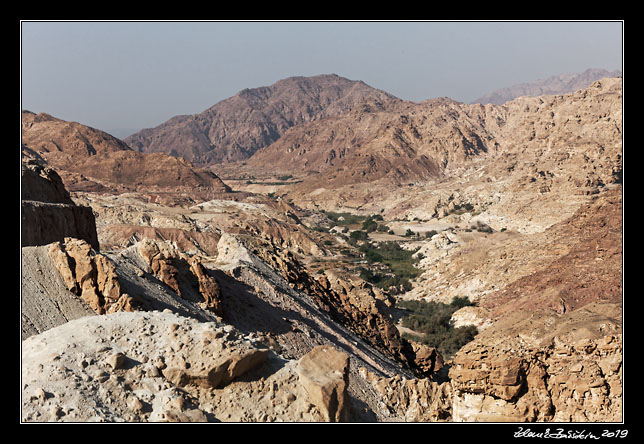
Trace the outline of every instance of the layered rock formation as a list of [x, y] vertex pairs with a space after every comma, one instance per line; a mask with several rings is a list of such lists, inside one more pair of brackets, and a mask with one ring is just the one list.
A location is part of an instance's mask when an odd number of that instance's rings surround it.
[[[562, 96], [523, 97], [501, 106], [464, 105], [444, 98], [413, 105], [386, 96], [372, 96], [370, 105], [346, 91], [361, 92], [364, 85], [327, 77], [315, 79], [290, 79], [275, 87], [242, 92], [231, 109], [262, 109], [237, 121], [264, 122], [264, 133], [238, 134], [226, 127], [227, 158], [247, 155], [241, 141], [255, 148], [272, 141], [234, 173], [296, 171], [300, 176], [284, 185], [282, 198], [236, 193], [230, 199], [212, 194], [208, 175], [171, 156], [158, 154], [161, 170], [146, 170], [149, 157], [84, 128], [42, 115], [22, 114], [29, 145], [24, 152], [40, 162], [56, 162], [66, 183], [76, 184], [72, 200], [53, 171], [24, 166], [27, 202], [35, 196], [64, 205], [91, 205], [102, 252], [74, 234], [22, 249], [23, 421], [520, 421], [620, 421], [622, 417], [622, 172], [621, 79], [605, 79], [586, 89]], [[370, 233], [369, 240], [388, 239], [414, 251], [424, 272], [404, 298], [449, 301], [455, 296], [467, 296], [478, 304], [455, 312], [456, 325], [477, 324], [479, 335], [446, 362], [434, 348], [403, 339], [394, 321], [396, 298], [350, 275], [365, 263], [337, 227], [322, 229], [320, 208], [382, 215], [395, 233]], [[316, 103], [314, 112], [276, 124], [291, 108], [292, 103]], [[214, 130], [201, 116], [186, 116], [174, 122]], [[212, 146], [205, 153], [194, 151], [195, 159], [211, 163], [218, 155]], [[101, 164], [109, 171], [81, 177], [73, 164], [90, 171]], [[400, 237], [409, 228], [429, 236]], [[133, 182], [133, 168], [142, 168], [141, 183]], [[279, 88], [294, 85], [303, 88], [287, 94]], [[310, 208], [306, 211], [288, 202], [289, 198]], [[177, 176], [166, 176], [176, 166]]]
[[325, 274], [315, 278], [307, 272], [304, 266], [289, 251], [251, 238], [239, 236], [232, 238], [227, 236], [221, 240], [221, 254], [218, 260], [255, 262], [260, 259], [278, 273], [293, 288], [308, 295], [321, 310], [329, 314], [334, 321], [356, 334], [394, 360], [408, 367], [412, 371], [429, 377], [442, 366], [442, 357], [434, 350], [420, 344], [413, 344], [402, 338], [393, 321], [391, 310], [394, 300], [375, 287], [361, 280], [357, 284], [332, 275], [330, 280]]
[[618, 422], [622, 420], [622, 361], [621, 306], [613, 304], [592, 304], [566, 315], [558, 315], [552, 312], [521, 312], [505, 318], [482, 333], [458, 353], [450, 370], [451, 384], [453, 392], [452, 417], [453, 421], [534, 422], [552, 421], [559, 422]]
[[222, 305], [222, 295], [220, 287], [217, 281], [204, 267], [198, 257], [190, 257], [180, 252], [171, 244], [145, 239], [137, 244], [138, 253], [143, 259], [147, 267], [147, 271], [151, 272], [172, 289], [181, 298], [201, 304], [204, 308], [210, 310], [217, 316], [222, 316], [223, 312]]
[[53, 169], [45, 167], [37, 161], [35, 157], [25, 153], [22, 164], [21, 187], [21, 246], [28, 246], [43, 245], [56, 241], [61, 241], [68, 236], [86, 240], [95, 249], [99, 248], [94, 215], [91, 208], [77, 205], [73, 202], [60, 177]]
[[[526, 230], [531, 219], [552, 223], [561, 220], [559, 214], [571, 215], [585, 198], [607, 185], [621, 183], [622, 159], [622, 83], [620, 78], [600, 80], [587, 88], [567, 95], [519, 98], [502, 106], [486, 105], [468, 105], [448, 100], [435, 100], [366, 113], [358, 111], [292, 128], [275, 143], [257, 152], [245, 165], [218, 166], [216, 170], [226, 175], [229, 168], [258, 171], [273, 170], [300, 176], [302, 182], [281, 189], [299, 206], [329, 209], [347, 207], [384, 214], [390, 217], [429, 218], [439, 216], [444, 206], [469, 204], [479, 211], [485, 210], [494, 229], [507, 228]], [[542, 215], [524, 214], [527, 208], [540, 208]], [[563, 192], [570, 198], [564, 202], [554, 196]]]
[[97, 314], [101, 314], [119, 311], [133, 311], [134, 300], [128, 295], [123, 293], [113, 264], [107, 257], [94, 251], [91, 246], [82, 240], [71, 238], [66, 238], [64, 243], [56, 242], [49, 245], [48, 251], [69, 291], [78, 296], [92, 308]]

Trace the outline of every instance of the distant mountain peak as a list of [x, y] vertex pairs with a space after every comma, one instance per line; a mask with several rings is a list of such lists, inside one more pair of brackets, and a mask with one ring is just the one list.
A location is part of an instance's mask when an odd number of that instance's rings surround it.
[[609, 77], [619, 77], [623, 74], [617, 70], [612, 71], [596, 68], [589, 68], [581, 73], [568, 73], [556, 75], [528, 82], [521, 83], [493, 91], [471, 102], [473, 104], [492, 104], [501, 105], [522, 96], [535, 96], [555, 94], [558, 95], [569, 93], [581, 89], [586, 88], [593, 82], [602, 78]]
[[132, 148], [141, 152], [160, 152], [184, 158], [199, 165], [206, 165], [247, 159], [259, 149], [276, 141], [288, 128], [303, 123], [341, 114], [365, 102], [385, 103], [392, 100], [399, 103], [399, 99], [390, 94], [372, 87], [361, 81], [350, 80], [333, 73], [313, 76], [294, 76], [280, 80], [269, 86], [243, 89], [234, 96], [219, 102], [201, 113], [180, 118], [173, 118], [154, 128], [142, 130], [124, 139]]

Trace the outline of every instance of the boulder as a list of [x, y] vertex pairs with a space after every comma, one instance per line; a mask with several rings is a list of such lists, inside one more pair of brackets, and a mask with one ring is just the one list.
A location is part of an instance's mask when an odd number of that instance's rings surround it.
[[120, 310], [133, 310], [133, 300], [122, 292], [114, 264], [105, 256], [95, 251], [86, 241], [74, 238], [65, 238], [64, 242], [55, 242], [49, 245], [49, 254], [65, 283], [69, 291], [77, 295], [85, 302], [98, 314], [102, 314]]
[[349, 364], [349, 355], [330, 346], [318, 346], [300, 359], [298, 367], [298, 374], [302, 385], [307, 394], [309, 400], [320, 412], [322, 421], [329, 422], [342, 422], [347, 420], [349, 401], [347, 393]]

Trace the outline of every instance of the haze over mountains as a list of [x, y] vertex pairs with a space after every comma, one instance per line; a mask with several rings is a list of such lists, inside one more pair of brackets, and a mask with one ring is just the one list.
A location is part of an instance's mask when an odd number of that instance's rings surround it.
[[[581, 87], [576, 78], [557, 76], [551, 93], [529, 96], [544, 86], [515, 88], [521, 95], [500, 104], [466, 104], [442, 97], [413, 103], [338, 75], [287, 78], [267, 87], [246, 89], [198, 114], [180, 116], [121, 140], [99, 130], [41, 113], [22, 111], [22, 420], [32, 422], [83, 421], [273, 421], [618, 422], [623, 420], [622, 289], [623, 85], [620, 76], [600, 77]], [[431, 303], [452, 311], [432, 314], [430, 329], [404, 320], [422, 319]], [[599, 72], [588, 70], [580, 76], [588, 80]]]
[[590, 68], [581, 73], [572, 73], [556, 75], [541, 79], [510, 86], [497, 90], [491, 92], [469, 103], [476, 103], [487, 104], [487, 103], [500, 105], [521, 96], [536, 96], [548, 94], [565, 94], [576, 90], [585, 88], [593, 82], [605, 77], [621, 77], [622, 73], [618, 70], [609, 71], [604, 69]]
[[[201, 166], [244, 160], [252, 156], [257, 150], [278, 140], [287, 129], [303, 123], [340, 115], [359, 106], [365, 109], [394, 111], [398, 107], [410, 106], [412, 102], [404, 101], [367, 85], [361, 81], [354, 81], [333, 74], [308, 77], [294, 77], [281, 80], [270, 86], [246, 89], [198, 114], [176, 116], [154, 128], [144, 129], [125, 138], [125, 142], [139, 152], [159, 152], [180, 157]], [[603, 77], [617, 76], [621, 73], [597, 69], [589, 69], [582, 73], [553, 76], [547, 79], [517, 85], [493, 92], [473, 102], [501, 104], [520, 96], [533, 96], [545, 94], [562, 94], [586, 87], [593, 81]]]
[[325, 117], [337, 115], [350, 109], [358, 102], [373, 101], [375, 107], [396, 99], [389, 94], [374, 89], [359, 81], [350, 81], [335, 75], [323, 75], [308, 78], [294, 77], [278, 81], [272, 86], [241, 90], [237, 95], [220, 102], [199, 114], [175, 117], [153, 129], [145, 129], [126, 138], [127, 143], [140, 152], [159, 152], [182, 157], [201, 166], [216, 163], [246, 159], [259, 149], [277, 140], [285, 130], [295, 125]]

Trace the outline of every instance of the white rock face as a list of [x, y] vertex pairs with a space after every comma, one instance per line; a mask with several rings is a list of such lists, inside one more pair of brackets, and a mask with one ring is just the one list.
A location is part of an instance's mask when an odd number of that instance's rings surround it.
[[114, 314], [81, 318], [29, 338], [22, 342], [22, 416], [25, 421], [167, 421], [175, 420], [205, 421], [207, 416], [181, 387], [186, 383], [195, 381], [216, 387], [223, 385], [266, 359], [268, 351], [254, 346], [230, 327], [213, 322], [201, 322], [164, 312], [120, 312]]
[[265, 349], [253, 332], [245, 336], [231, 326], [213, 322], [201, 322], [171, 313], [158, 312], [125, 312], [80, 318], [26, 339], [22, 344], [22, 421], [27, 422], [215, 422], [223, 421], [248, 422], [284, 421], [289, 422], [322, 422], [347, 420], [350, 406], [347, 392], [349, 355], [330, 346], [316, 347], [299, 360], [286, 360]]
[[220, 263], [225, 263], [233, 265], [241, 261], [252, 263], [254, 262], [247, 249], [237, 240], [235, 236], [228, 233], [223, 233], [218, 244], [218, 252], [217, 261]]

